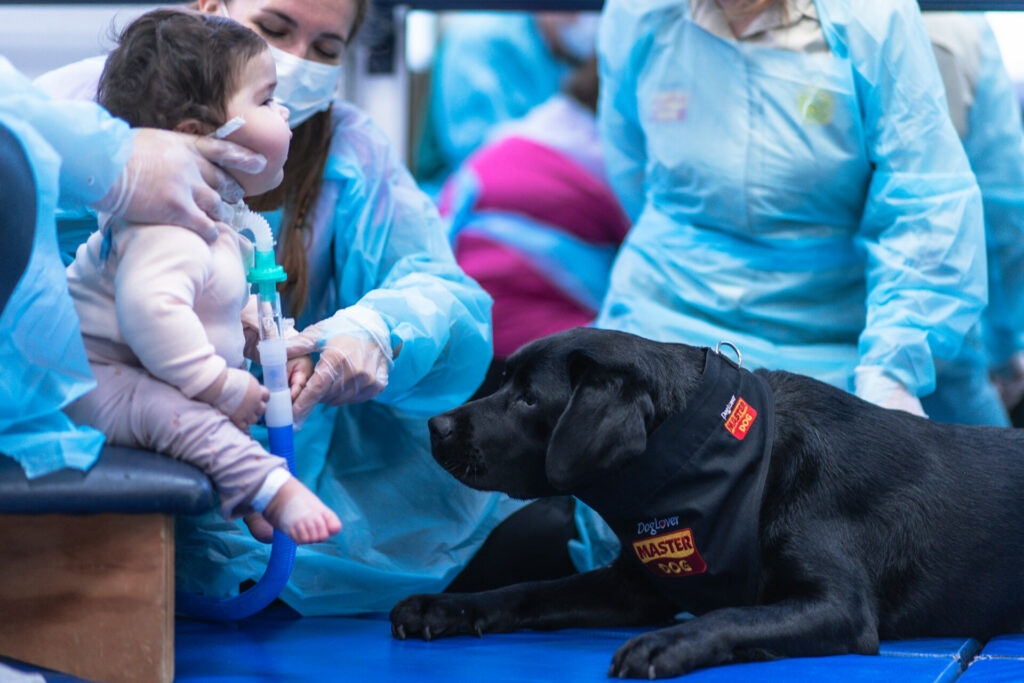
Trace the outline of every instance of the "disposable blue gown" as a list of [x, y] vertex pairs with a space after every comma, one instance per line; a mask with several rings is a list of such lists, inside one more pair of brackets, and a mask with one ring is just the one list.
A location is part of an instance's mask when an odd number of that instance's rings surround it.
[[1003, 64], [995, 36], [982, 16], [968, 16], [967, 20], [975, 23], [981, 33], [982, 60], [973, 104], [969, 112], [968, 127], [963, 143], [981, 191], [984, 208], [989, 266], [989, 305], [982, 316], [990, 363], [996, 365], [1006, 362], [1013, 353], [1024, 349], [1024, 258], [1024, 128], [1014, 87]]
[[[389, 324], [392, 348], [401, 347], [385, 391], [373, 402], [341, 407], [318, 405], [296, 436], [297, 476], [340, 516], [344, 529], [327, 542], [299, 547], [292, 576], [281, 598], [305, 615], [385, 611], [407, 594], [442, 590], [477, 551], [493, 527], [524, 504], [498, 494], [473, 491], [459, 483], [431, 458], [426, 418], [458, 405], [479, 386], [491, 358], [490, 297], [456, 265], [437, 211], [399, 161], [385, 136], [362, 112], [340, 101], [333, 106], [336, 130], [326, 168], [310, 246], [310, 302], [297, 323], [299, 328], [327, 317], [336, 310], [356, 303], [374, 309]], [[233, 594], [243, 580], [260, 578], [266, 565], [269, 547], [255, 541], [245, 529], [211, 514], [179, 522], [178, 567], [182, 588], [211, 595]], [[269, 215], [275, 229], [281, 222], [280, 214]]]
[[1024, 347], [1024, 262], [1024, 125], [1014, 87], [1005, 69], [996, 39], [983, 14], [927, 13], [924, 21], [936, 51], [936, 56], [950, 102], [951, 114], [982, 193], [988, 263], [989, 304], [983, 314], [980, 327], [972, 330], [959, 354], [953, 361], [937, 363], [937, 391], [922, 400], [926, 412], [935, 420], [1003, 426], [1010, 424], [999, 397], [988, 377], [988, 369], [1008, 362], [1012, 354]]
[[89, 369], [74, 306], [67, 289], [67, 281], [57, 246], [55, 216], [56, 207], [79, 208], [103, 198], [118, 177], [132, 151], [132, 133], [124, 122], [109, 116], [100, 106], [90, 102], [54, 102], [38, 90], [5, 59], [0, 56], [0, 123], [18, 138], [32, 168], [37, 189], [34, 243], [28, 265], [0, 317], [0, 440], [0, 451], [19, 461], [30, 479], [66, 467], [86, 469], [95, 462], [103, 443], [103, 435], [92, 428], [75, 426], [60, 409], [92, 388], [95, 383]]
[[569, 68], [567, 63], [556, 58], [544, 41], [532, 15], [517, 13], [469, 13], [452, 17], [446, 25], [437, 56], [430, 100], [430, 119], [439, 152], [447, 169], [453, 169], [482, 143], [494, 124], [521, 117], [556, 93]]
[[931, 48], [914, 0], [814, 0], [829, 52], [807, 54], [722, 39], [693, 24], [687, 3], [674, 0], [610, 0], [604, 8], [598, 41], [602, 81], [600, 116], [610, 178], [635, 224], [619, 254], [597, 325], [655, 338], [712, 346], [724, 338], [738, 345], [748, 366], [769, 366], [807, 374], [849, 390], [856, 365], [880, 367], [918, 396], [935, 389], [934, 358], [953, 358], [986, 302], [984, 243], [980, 194], [949, 118]]

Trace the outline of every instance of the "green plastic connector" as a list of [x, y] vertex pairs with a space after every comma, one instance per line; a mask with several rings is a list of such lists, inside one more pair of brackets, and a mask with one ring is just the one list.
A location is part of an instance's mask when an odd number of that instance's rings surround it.
[[272, 250], [265, 251], [255, 250], [254, 265], [248, 270], [247, 281], [252, 284], [257, 284], [260, 299], [268, 299], [276, 293], [276, 283], [285, 281], [287, 276], [283, 268], [275, 263], [274, 254]]

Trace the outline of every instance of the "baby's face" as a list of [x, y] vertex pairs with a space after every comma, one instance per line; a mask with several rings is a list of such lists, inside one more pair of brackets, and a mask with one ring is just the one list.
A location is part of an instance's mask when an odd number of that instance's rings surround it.
[[267, 167], [260, 174], [247, 174], [236, 171], [230, 171], [243, 188], [247, 196], [257, 195], [276, 187], [283, 181], [283, 170], [292, 133], [287, 123], [288, 110], [273, 100], [276, 78], [275, 64], [269, 50], [263, 50], [247, 62], [239, 77], [240, 87], [228, 101], [226, 108], [227, 120], [240, 116], [246, 121], [241, 128], [225, 138], [264, 155], [267, 160]]

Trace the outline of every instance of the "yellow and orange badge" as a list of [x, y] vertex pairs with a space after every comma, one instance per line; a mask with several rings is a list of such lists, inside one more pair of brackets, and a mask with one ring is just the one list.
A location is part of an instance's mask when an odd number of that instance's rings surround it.
[[725, 428], [735, 437], [739, 440], [743, 440], [747, 435], [757, 416], [757, 411], [752, 407], [742, 398], [738, 398], [735, 403], [731, 412], [725, 423]]
[[697, 550], [691, 529], [685, 528], [680, 530], [634, 541], [632, 545], [637, 556], [649, 570], [660, 576], [669, 577], [679, 577], [703, 573], [708, 568]]

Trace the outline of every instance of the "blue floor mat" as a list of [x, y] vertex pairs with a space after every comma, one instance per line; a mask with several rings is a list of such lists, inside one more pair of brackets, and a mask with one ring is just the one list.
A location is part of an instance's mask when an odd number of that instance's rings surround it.
[[1024, 634], [1016, 634], [996, 637], [987, 642], [981, 652], [958, 681], [965, 683], [1018, 683], [1024, 680]]
[[[580, 629], [450, 638], [432, 642], [393, 640], [386, 616], [294, 618], [284, 611], [271, 611], [237, 623], [217, 624], [181, 619], [176, 624], [176, 683], [267, 683], [353, 681], [384, 683], [542, 682], [547, 683], [605, 682], [612, 655], [628, 638], [647, 629]], [[1024, 680], [1024, 635], [995, 637], [982, 649], [977, 640], [953, 638], [883, 642], [879, 656], [846, 656], [792, 659], [727, 666], [697, 671], [685, 677], [687, 683], [778, 681], [798, 683], [855, 683], [861, 681], [897, 681], [901, 683], [995, 683]], [[77, 683], [80, 679], [22, 666], [23, 671], [41, 672], [47, 683]]]
[[[464, 681], [513, 682], [591, 681], [605, 683], [612, 655], [621, 644], [644, 629], [580, 629], [450, 638], [430, 642], [393, 640], [385, 616], [357, 618], [253, 619], [229, 626], [179, 620], [177, 631], [176, 681], [182, 683], [288, 681], [373, 680], [379, 682], [459, 683]], [[695, 672], [686, 677], [688, 683], [708, 683], [776, 680], [817, 682], [896, 681], [903, 683], [946, 683], [954, 680], [981, 645], [970, 639], [942, 639], [884, 643], [881, 656], [848, 656], [794, 659], [719, 667]]]

